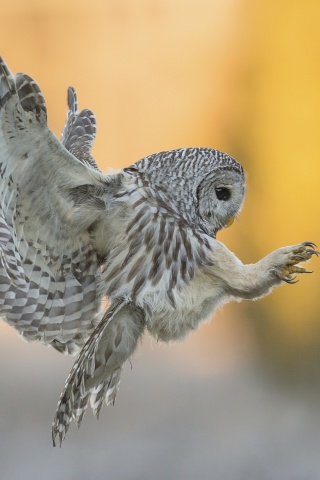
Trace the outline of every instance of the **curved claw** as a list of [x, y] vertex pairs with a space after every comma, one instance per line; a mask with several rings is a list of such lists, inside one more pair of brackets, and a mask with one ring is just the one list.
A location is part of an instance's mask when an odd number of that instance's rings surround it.
[[281, 279], [287, 283], [290, 284], [294, 284], [298, 282], [298, 280], [296, 280], [296, 277], [290, 278], [292, 277], [282, 277]]
[[305, 246], [310, 247], [315, 250], [315, 249], [317, 246], [314, 242], [306, 241], [302, 243]]
[[[311, 255], [316, 255], [318, 257], [320, 253], [320, 252], [314, 249], [306, 249], [306, 253], [307, 253]], [[312, 248], [314, 248], [313, 246]]]

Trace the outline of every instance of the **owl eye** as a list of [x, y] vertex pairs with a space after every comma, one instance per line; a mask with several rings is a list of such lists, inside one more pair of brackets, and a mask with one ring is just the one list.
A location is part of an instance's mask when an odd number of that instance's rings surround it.
[[218, 199], [224, 201], [226, 201], [230, 199], [231, 193], [229, 189], [224, 187], [217, 187], [219, 188], [215, 188], [215, 191]]

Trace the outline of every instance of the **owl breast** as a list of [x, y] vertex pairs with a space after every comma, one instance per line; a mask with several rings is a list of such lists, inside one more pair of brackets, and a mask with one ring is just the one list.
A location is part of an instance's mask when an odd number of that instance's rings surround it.
[[[109, 249], [106, 256], [107, 261], [103, 264], [101, 278], [101, 293], [105, 292], [110, 299], [129, 298], [145, 311], [147, 328], [151, 334], [160, 340], [166, 341], [182, 339], [190, 331], [195, 330], [202, 321], [209, 319], [215, 308], [221, 301], [223, 295], [219, 282], [215, 285], [209, 284], [204, 269], [211, 264], [215, 240], [195, 228], [171, 209], [160, 199], [158, 204], [147, 188], [131, 178], [125, 191], [116, 201], [113, 211], [114, 219], [109, 215], [104, 234], [108, 239]], [[132, 188], [132, 194], [128, 195], [127, 190]]]
[[176, 307], [174, 308], [166, 301], [165, 297], [159, 291], [157, 295], [145, 295], [143, 302], [143, 307], [146, 312], [146, 322], [148, 330], [152, 336], [159, 340], [167, 342], [181, 340], [189, 333], [197, 329], [202, 322], [209, 320], [216, 307], [226, 300], [224, 293], [218, 282], [210, 285], [204, 281], [204, 275], [200, 272], [189, 285], [185, 286], [179, 293], [177, 297]]

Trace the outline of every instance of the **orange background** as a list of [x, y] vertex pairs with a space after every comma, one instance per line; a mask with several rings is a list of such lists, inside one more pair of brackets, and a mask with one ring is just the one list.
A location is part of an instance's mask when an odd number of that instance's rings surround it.
[[[237, 222], [227, 231], [222, 232], [218, 237], [246, 263], [254, 262], [277, 247], [309, 240], [320, 244], [319, 160], [320, 62], [320, 1], [254, 0], [124, 0], [62, 1], [20, 0], [1, 6], [0, 52], [13, 72], [23, 71], [34, 77], [41, 87], [47, 102], [50, 128], [59, 136], [65, 119], [67, 86], [73, 85], [78, 93], [80, 108], [91, 108], [97, 116], [98, 134], [93, 154], [104, 172], [109, 167], [120, 168], [154, 152], [187, 146], [208, 146], [227, 152], [242, 163], [247, 174], [247, 197], [243, 211]], [[280, 371], [286, 379], [310, 378], [312, 384], [319, 383], [320, 341], [320, 263], [314, 258], [309, 265], [316, 273], [301, 278], [297, 285], [285, 285], [263, 300], [225, 306], [210, 325], [204, 326], [183, 344], [146, 353], [150, 367], [158, 360], [164, 366], [159, 375], [172, 365], [180, 372], [204, 377], [236, 372], [240, 365], [264, 366], [278, 376]], [[23, 346], [11, 329], [2, 323], [0, 327], [1, 342], [26, 355], [39, 346]], [[40, 347], [53, 363], [68, 361]]]
[[[248, 191], [244, 209], [236, 225], [219, 236], [244, 262], [253, 262], [277, 247], [310, 239], [320, 244], [319, 172], [319, 113], [320, 109], [319, 68], [320, 45], [318, 30], [320, 3], [310, 0], [304, 5], [297, 1], [269, 2], [200, 0], [183, 2], [170, 0], [110, 1], [90, 2], [22, 1], [2, 7], [1, 52], [13, 72], [22, 71], [34, 77], [40, 85], [47, 101], [50, 127], [59, 136], [66, 114], [66, 89], [69, 84], [77, 89], [80, 107], [93, 109], [97, 117], [98, 131], [94, 154], [103, 171], [109, 167], [120, 168], [154, 152], [187, 146], [208, 146], [228, 152], [243, 164], [247, 174]], [[319, 328], [319, 268], [313, 259], [314, 275], [302, 279], [297, 286], [285, 286], [270, 297], [253, 306], [246, 304], [236, 308], [237, 315], [269, 317], [266, 329], [276, 329], [282, 344], [298, 343], [308, 348]]]

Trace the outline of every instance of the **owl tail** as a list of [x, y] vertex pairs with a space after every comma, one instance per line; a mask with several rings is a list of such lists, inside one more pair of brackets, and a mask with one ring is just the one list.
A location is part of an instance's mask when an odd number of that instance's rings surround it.
[[67, 379], [59, 400], [54, 420], [52, 426], [52, 435], [53, 445], [56, 446], [56, 436], [59, 435], [60, 447], [72, 420], [76, 421], [79, 427], [89, 402], [94, 414], [98, 416], [104, 400], [107, 405], [114, 403], [119, 387], [121, 371], [124, 363], [134, 351], [144, 329], [144, 312], [133, 303], [125, 300], [118, 300], [112, 304], [84, 346]]

